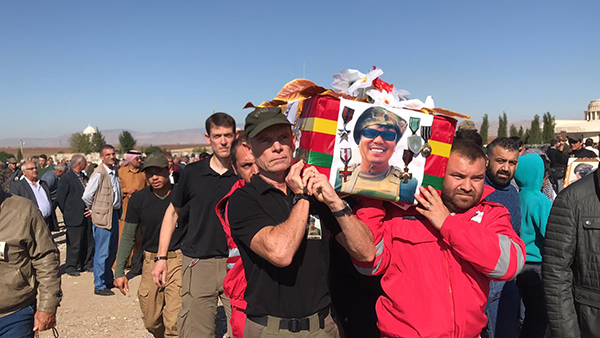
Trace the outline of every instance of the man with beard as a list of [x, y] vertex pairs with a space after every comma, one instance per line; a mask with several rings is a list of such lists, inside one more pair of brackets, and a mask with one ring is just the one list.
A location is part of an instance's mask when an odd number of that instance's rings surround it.
[[525, 256], [525, 245], [511, 227], [508, 210], [499, 204], [484, 199], [492, 192], [492, 188], [484, 185], [486, 157], [481, 148], [471, 141], [455, 140], [449, 157], [441, 195], [431, 186], [419, 188], [422, 195], [414, 195], [420, 205], [406, 210], [397, 207], [387, 202], [362, 199], [355, 215], [372, 230], [377, 251], [375, 259], [368, 263], [353, 262], [361, 273], [371, 275], [382, 274], [382, 286], [384, 293], [377, 302], [378, 327], [384, 337], [474, 337], [479, 335], [487, 320], [483, 310], [488, 298], [490, 280], [509, 280], [515, 277], [523, 267]]
[[[511, 223], [514, 231], [519, 235], [521, 224], [521, 214], [519, 194], [515, 187], [510, 183], [514, 176], [518, 164], [519, 152], [519, 145], [511, 139], [503, 137], [494, 139], [487, 147], [487, 164], [485, 184], [495, 189], [486, 199], [501, 204], [507, 208], [511, 217]], [[486, 329], [488, 337], [515, 337], [518, 329], [517, 327], [519, 312], [520, 298], [515, 281], [491, 281], [489, 297], [485, 312], [488, 317], [488, 323]]]

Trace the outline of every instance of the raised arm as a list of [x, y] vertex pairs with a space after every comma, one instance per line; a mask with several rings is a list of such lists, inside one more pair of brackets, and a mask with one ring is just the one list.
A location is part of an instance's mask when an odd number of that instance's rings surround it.
[[427, 188], [421, 187], [420, 193], [424, 196], [414, 195], [422, 206], [429, 206], [429, 208], [417, 207], [418, 211], [429, 220], [434, 227], [439, 230], [445, 242], [449, 244], [453, 251], [469, 262], [481, 273], [495, 280], [511, 280], [521, 271], [524, 265], [526, 256], [525, 245], [512, 228], [510, 221], [510, 214], [506, 208], [498, 204], [492, 205], [488, 203], [478, 210], [471, 220], [464, 219], [464, 215], [451, 215], [435, 189], [430, 186]]
[[252, 239], [250, 245], [250, 249], [254, 252], [270, 262], [272, 264], [279, 267], [285, 267], [291, 264], [294, 256], [299, 247], [305, 232], [308, 216], [310, 204], [308, 200], [302, 199], [293, 207], [289, 218], [285, 221], [274, 226], [266, 226], [256, 233]]
[[355, 260], [362, 262], [369, 262], [373, 260], [375, 255], [375, 247], [373, 243], [373, 235], [367, 226], [355, 217], [343, 201], [337, 194], [329, 182], [328, 177], [320, 173], [313, 167], [307, 167], [303, 173], [303, 181], [309, 195], [315, 196], [318, 201], [326, 204], [330, 211], [334, 213], [342, 232], [337, 235], [336, 239]]

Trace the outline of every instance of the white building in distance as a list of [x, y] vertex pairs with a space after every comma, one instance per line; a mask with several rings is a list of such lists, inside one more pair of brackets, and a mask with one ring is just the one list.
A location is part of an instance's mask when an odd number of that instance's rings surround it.
[[600, 126], [600, 99], [591, 101], [587, 109], [584, 113], [585, 120], [555, 120], [555, 134], [565, 131], [568, 137], [576, 138], [576, 139], [580, 138], [585, 141], [588, 138], [592, 138], [595, 142], [599, 142]]
[[96, 133], [96, 129], [94, 128], [89, 124], [88, 123], [88, 127], [85, 128], [82, 133], [91, 137]]

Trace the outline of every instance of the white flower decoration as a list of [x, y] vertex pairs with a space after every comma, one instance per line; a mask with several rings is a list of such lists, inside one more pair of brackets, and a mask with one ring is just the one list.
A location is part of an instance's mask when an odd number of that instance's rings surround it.
[[432, 109], [436, 107], [435, 106], [432, 96], [428, 96], [425, 101], [425, 103], [418, 99], [414, 99], [402, 101], [400, 103], [400, 107], [405, 108], [417, 110], [420, 110], [424, 108]]
[[339, 92], [361, 98], [366, 97], [366, 92], [368, 88], [372, 86], [372, 81], [382, 75], [383, 71], [377, 68], [374, 68], [365, 75], [357, 70], [349, 69], [340, 71], [340, 73], [333, 76], [334, 80], [332, 86], [336, 92]]
[[372, 102], [371, 103], [378, 106], [389, 107], [399, 107], [401, 104], [401, 102], [397, 95], [394, 93], [389, 93], [385, 90], [381, 91], [374, 89], [367, 90], [367, 94], [370, 98]]

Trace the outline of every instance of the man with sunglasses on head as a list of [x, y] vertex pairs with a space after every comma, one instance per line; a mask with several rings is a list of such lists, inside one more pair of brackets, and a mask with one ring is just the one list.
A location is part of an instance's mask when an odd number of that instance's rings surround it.
[[403, 183], [403, 169], [388, 164], [401, 137], [406, 129], [407, 124], [405, 120], [392, 112], [380, 107], [372, 107], [365, 110], [356, 123], [353, 133], [354, 140], [358, 145], [362, 161], [359, 166], [354, 166], [347, 169], [353, 173], [343, 184], [339, 174], [336, 189], [341, 185], [341, 192], [346, 193], [358, 194], [388, 199], [394, 199], [402, 201], [413, 202], [416, 189], [418, 183], [416, 179], [411, 177], [406, 177], [407, 181]]

